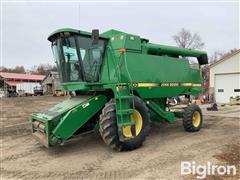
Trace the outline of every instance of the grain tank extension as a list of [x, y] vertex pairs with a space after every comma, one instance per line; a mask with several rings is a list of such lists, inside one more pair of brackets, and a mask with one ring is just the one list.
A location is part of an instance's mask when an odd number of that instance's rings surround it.
[[[199, 70], [191, 68], [187, 57], [195, 57], [198, 61], [199, 65], [207, 64], [208, 60], [206, 52], [155, 44], [151, 43], [146, 39], [139, 36], [115, 30], [110, 30], [101, 34], [97, 30], [93, 30], [91, 33], [79, 30], [71, 29], [61, 29], [52, 33], [48, 38], [52, 45], [52, 50], [58, 69], [61, 81], [61, 86], [72, 94], [69, 99], [55, 106], [44, 112], [33, 114], [31, 118], [34, 137], [44, 145], [50, 147], [59, 144], [63, 145], [68, 140], [74, 136], [80, 134], [84, 134], [95, 130], [99, 130], [103, 140], [110, 148], [121, 151], [126, 150], [131, 150], [140, 147], [148, 134], [151, 121], [166, 121], [170, 123], [174, 123], [174, 117], [177, 116], [183, 117], [183, 126], [186, 131], [191, 132], [199, 131], [202, 125], [202, 114], [200, 108], [196, 105], [190, 105], [181, 112], [175, 112], [170, 109], [168, 102], [169, 98], [181, 95], [191, 96], [198, 96], [202, 89], [201, 82], [201, 74]], [[150, 115], [157, 115], [159, 118], [150, 118]]]

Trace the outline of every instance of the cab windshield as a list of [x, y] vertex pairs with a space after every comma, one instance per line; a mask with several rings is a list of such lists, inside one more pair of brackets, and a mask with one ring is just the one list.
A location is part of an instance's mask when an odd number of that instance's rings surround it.
[[94, 82], [99, 81], [99, 78], [104, 55], [105, 51], [106, 41], [101, 39], [99, 39], [98, 43], [93, 44], [93, 41], [91, 37], [87, 37], [78, 35], [73, 35], [68, 37], [59, 38], [52, 42], [52, 46], [53, 54], [57, 64], [59, 70], [60, 78], [62, 82], [77, 82], [81, 81]]

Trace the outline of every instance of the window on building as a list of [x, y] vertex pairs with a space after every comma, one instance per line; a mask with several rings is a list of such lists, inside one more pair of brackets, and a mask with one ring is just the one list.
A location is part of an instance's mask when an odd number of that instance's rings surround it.
[[234, 92], [240, 92], [240, 89], [234, 89]]
[[224, 89], [218, 89], [218, 92], [224, 92]]

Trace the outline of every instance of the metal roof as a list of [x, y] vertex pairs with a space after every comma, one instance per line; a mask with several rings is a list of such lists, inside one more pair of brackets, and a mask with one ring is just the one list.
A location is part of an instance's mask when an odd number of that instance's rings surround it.
[[237, 50], [232, 53], [226, 55], [222, 57], [222, 58], [211, 64], [210, 63], [210, 68], [211, 68], [229, 59], [233, 56], [239, 53], [240, 53], [240, 49]]
[[26, 74], [14, 73], [4, 72], [0, 72], [0, 77], [7, 79], [12, 79], [27, 80], [31, 80], [42, 81], [44, 79], [45, 75], [40, 75]]
[[15, 85], [21, 82], [16, 81], [5, 81], [7, 85], [8, 84], [10, 86], [17, 86]]

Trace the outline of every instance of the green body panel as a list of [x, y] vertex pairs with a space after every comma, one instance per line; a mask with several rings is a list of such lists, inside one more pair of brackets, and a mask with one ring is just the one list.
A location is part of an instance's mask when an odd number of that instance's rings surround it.
[[140, 36], [132, 35], [130, 34], [121, 33], [114, 35], [110, 40], [111, 43], [112, 41], [112, 47], [113, 49], [126, 48], [130, 50], [141, 51], [141, 41]]
[[190, 87], [180, 87], [176, 88], [172, 87], [144, 87], [142, 88], [136, 88], [136, 92], [144, 99], [149, 99], [153, 98], [156, 99], [166, 97], [174, 97], [183, 94], [189, 94], [188, 90], [192, 88]]
[[[54, 138], [61, 139], [61, 143], [65, 142], [68, 138], [69, 138], [82, 126], [91, 118], [105, 105], [107, 101], [107, 97], [100, 95], [102, 96], [98, 96], [92, 97], [80, 103], [75, 107], [68, 111], [60, 121], [56, 127], [53, 131]], [[57, 142], [55, 141], [53, 140], [53, 142]]]
[[171, 123], [174, 123], [174, 113], [172, 112], [166, 112], [157, 104], [153, 101], [147, 101], [147, 106], [161, 117], [167, 121]]
[[[39, 121], [45, 126], [44, 130], [47, 138], [48, 144], [52, 145], [56, 144], [58, 140], [61, 140], [61, 143], [63, 143], [70, 137], [83, 125], [104, 106], [107, 101], [105, 96], [101, 95], [97, 96], [79, 96], [70, 98], [63, 102], [56, 105], [48, 110], [44, 112], [33, 114], [31, 118], [32, 122]], [[38, 129], [33, 129], [34, 133]]]
[[[78, 129], [83, 127], [96, 113], [103, 108], [104, 104], [112, 98], [114, 98], [116, 103], [116, 120], [118, 125], [120, 141], [125, 139], [121, 135], [122, 127], [133, 124], [130, 119], [130, 116], [134, 110], [133, 95], [140, 96], [145, 102], [149, 102], [148, 106], [152, 112], [169, 122], [174, 122], [174, 114], [165, 110], [167, 98], [183, 95], [190, 95], [197, 96], [202, 91], [200, 70], [191, 68], [187, 57], [193, 57], [197, 58], [199, 65], [207, 64], [207, 56], [206, 52], [150, 43], [149, 40], [138, 35], [131, 34], [115, 30], [110, 30], [99, 35], [99, 39], [94, 39], [93, 33], [74, 29], [66, 28], [60, 29], [52, 33], [48, 38], [56, 48], [61, 48], [58, 50], [59, 56], [54, 54], [57, 64], [65, 63], [61, 68], [60, 74], [68, 72], [72, 69], [79, 67], [78, 71], [81, 72], [83, 77], [79, 81], [63, 82], [60, 85], [67, 91], [76, 91], [81, 95], [80, 98], [75, 97], [54, 107], [43, 113], [36, 114], [32, 116], [32, 121], [38, 121], [45, 124], [45, 132], [48, 139], [51, 139], [51, 145], [61, 141], [62, 143], [72, 136]], [[86, 55], [90, 58], [89, 54], [93, 53], [93, 49], [97, 50], [101, 53], [99, 40], [106, 42], [103, 47], [105, 52], [101, 54], [101, 64], [93, 64], [84, 70], [86, 63], [84, 58]], [[84, 74], [87, 69], [94, 69], [94, 67], [100, 67], [98, 77], [86, 81], [87, 74]], [[81, 46], [87, 38], [92, 40], [90, 47], [83, 56]], [[73, 66], [75, 62], [70, 57], [76, 50], [76, 54], [72, 57], [78, 57], [79, 65]], [[96, 101], [94, 96], [82, 96], [82, 94], [97, 94], [98, 100]], [[71, 46], [70, 37], [74, 38], [75, 46]], [[82, 107], [86, 102], [92, 104], [86, 108]], [[70, 49], [68, 54], [63, 53], [64, 49]], [[83, 37], [82, 42], [78, 42], [78, 37]], [[62, 69], [69, 64], [69, 69]], [[63, 48], [63, 43], [69, 43]], [[96, 75], [95, 70], [91, 75]], [[98, 123], [93, 127], [98, 128]], [[88, 59], [88, 65], [92, 61]]]
[[92, 96], [80, 96], [82, 97], [78, 97], [70, 98], [56, 105], [44, 112], [33, 114], [32, 117], [34, 119], [38, 119], [44, 122], [50, 121], [62, 116], [70, 110], [72, 109], [83, 102], [90, 98]]
[[[189, 64], [188, 60], [184, 59], [172, 58], [173, 57], [156, 56], [143, 54], [133, 53], [128, 53], [127, 51], [126, 56], [127, 61], [124, 61], [122, 66], [121, 67], [121, 75], [122, 79], [124, 82], [128, 82], [130, 80], [133, 82], [143, 82], [152, 83], [175, 82], [180, 83], [187, 82], [193, 82], [193, 79], [191, 75], [193, 71], [189, 68]], [[197, 77], [196, 75], [196, 77], [197, 81], [193, 83], [201, 83], [199, 72]], [[128, 72], [127, 74], [127, 69], [128, 69], [131, 79], [129, 77]]]
[[[50, 140], [51, 140], [50, 136], [52, 136], [52, 133], [54, 129], [58, 124], [63, 116], [69, 111], [78, 105], [82, 103], [92, 96], [80, 96], [82, 97], [78, 97], [70, 98], [54, 106], [48, 110], [47, 111], [33, 114], [32, 113], [31, 120], [34, 125], [35, 120], [36, 121], [41, 122], [41, 123], [44, 127], [44, 132], [46, 135], [46, 144], [51, 144]], [[33, 132], [37, 132], [38, 130], [38, 129], [33, 127]]]

